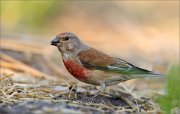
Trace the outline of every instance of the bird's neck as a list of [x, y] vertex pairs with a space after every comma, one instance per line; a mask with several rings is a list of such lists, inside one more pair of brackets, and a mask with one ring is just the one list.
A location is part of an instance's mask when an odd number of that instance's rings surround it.
[[75, 56], [75, 55], [72, 54], [67, 52], [60, 53], [62, 54], [62, 59], [65, 60], [73, 60]]
[[84, 50], [87, 50], [89, 47], [84, 44], [80, 46], [82, 47], [78, 49], [73, 51], [74, 52], [70, 51], [64, 51], [60, 50], [62, 57], [63, 61], [66, 60], [70, 60], [75, 62], [81, 64], [77, 56], [79, 53], [80, 52]]
[[76, 54], [68, 53], [69, 52], [64, 52], [63, 54], [62, 52], [62, 57], [63, 61], [71, 61], [77, 64], [81, 64], [79, 60], [78, 59]]

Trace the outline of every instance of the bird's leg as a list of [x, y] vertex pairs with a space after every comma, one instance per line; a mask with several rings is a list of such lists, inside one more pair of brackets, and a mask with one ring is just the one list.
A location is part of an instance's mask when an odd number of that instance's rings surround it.
[[100, 87], [97, 93], [92, 97], [89, 99], [91, 100], [98, 96], [99, 95], [105, 90], [106, 86], [104, 82], [102, 83], [101, 83]]
[[74, 94], [76, 94], [74, 95], [77, 100], [77, 93], [76, 95], [77, 92], [77, 85], [71, 85], [69, 88], [70, 92], [69, 90], [68, 99], [70, 99], [73, 91]]

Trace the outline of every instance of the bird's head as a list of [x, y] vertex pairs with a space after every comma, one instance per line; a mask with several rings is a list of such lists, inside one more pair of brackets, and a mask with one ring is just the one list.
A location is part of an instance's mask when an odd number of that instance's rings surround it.
[[75, 52], [79, 50], [82, 44], [78, 37], [73, 33], [67, 32], [62, 32], [64, 33], [57, 34], [55, 38], [51, 41], [51, 45], [53, 45], [57, 47], [59, 48], [57, 49], [61, 50], [59, 51], [63, 53], [66, 52]]

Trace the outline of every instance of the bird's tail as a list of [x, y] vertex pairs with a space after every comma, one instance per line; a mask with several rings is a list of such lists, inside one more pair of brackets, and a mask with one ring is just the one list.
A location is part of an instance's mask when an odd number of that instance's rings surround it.
[[164, 74], [156, 73], [153, 72], [148, 70], [143, 69], [136, 67], [137, 69], [141, 71], [139, 74], [133, 74], [131, 75], [135, 78], [151, 77], [165, 77], [165, 75]]
[[160, 77], [158, 78], [163, 77], [165, 77], [165, 75], [154, 73], [150, 74], [136, 74], [130, 75], [134, 78], [139, 78], [152, 77]]

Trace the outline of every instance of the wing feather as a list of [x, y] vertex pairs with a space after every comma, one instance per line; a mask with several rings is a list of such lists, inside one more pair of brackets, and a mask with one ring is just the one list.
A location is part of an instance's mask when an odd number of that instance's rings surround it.
[[85, 67], [92, 67], [99, 66], [103, 67], [104, 65], [104, 67], [108, 65], [112, 64], [116, 61], [115, 60], [114, 58], [99, 51], [93, 48], [88, 48], [90, 49], [87, 49], [83, 51], [81, 51], [78, 55], [79, 60], [80, 60]]
[[78, 57], [81, 62], [83, 66], [89, 69], [103, 70], [108, 72], [112, 72], [121, 74], [132, 75], [143, 75], [147, 74], [152, 75], [159, 75], [147, 70], [143, 69], [135, 66], [129, 63], [128, 62], [118, 58], [114, 58], [99, 51], [95, 49], [91, 48], [88, 49], [83, 51], [81, 51], [78, 55]]

